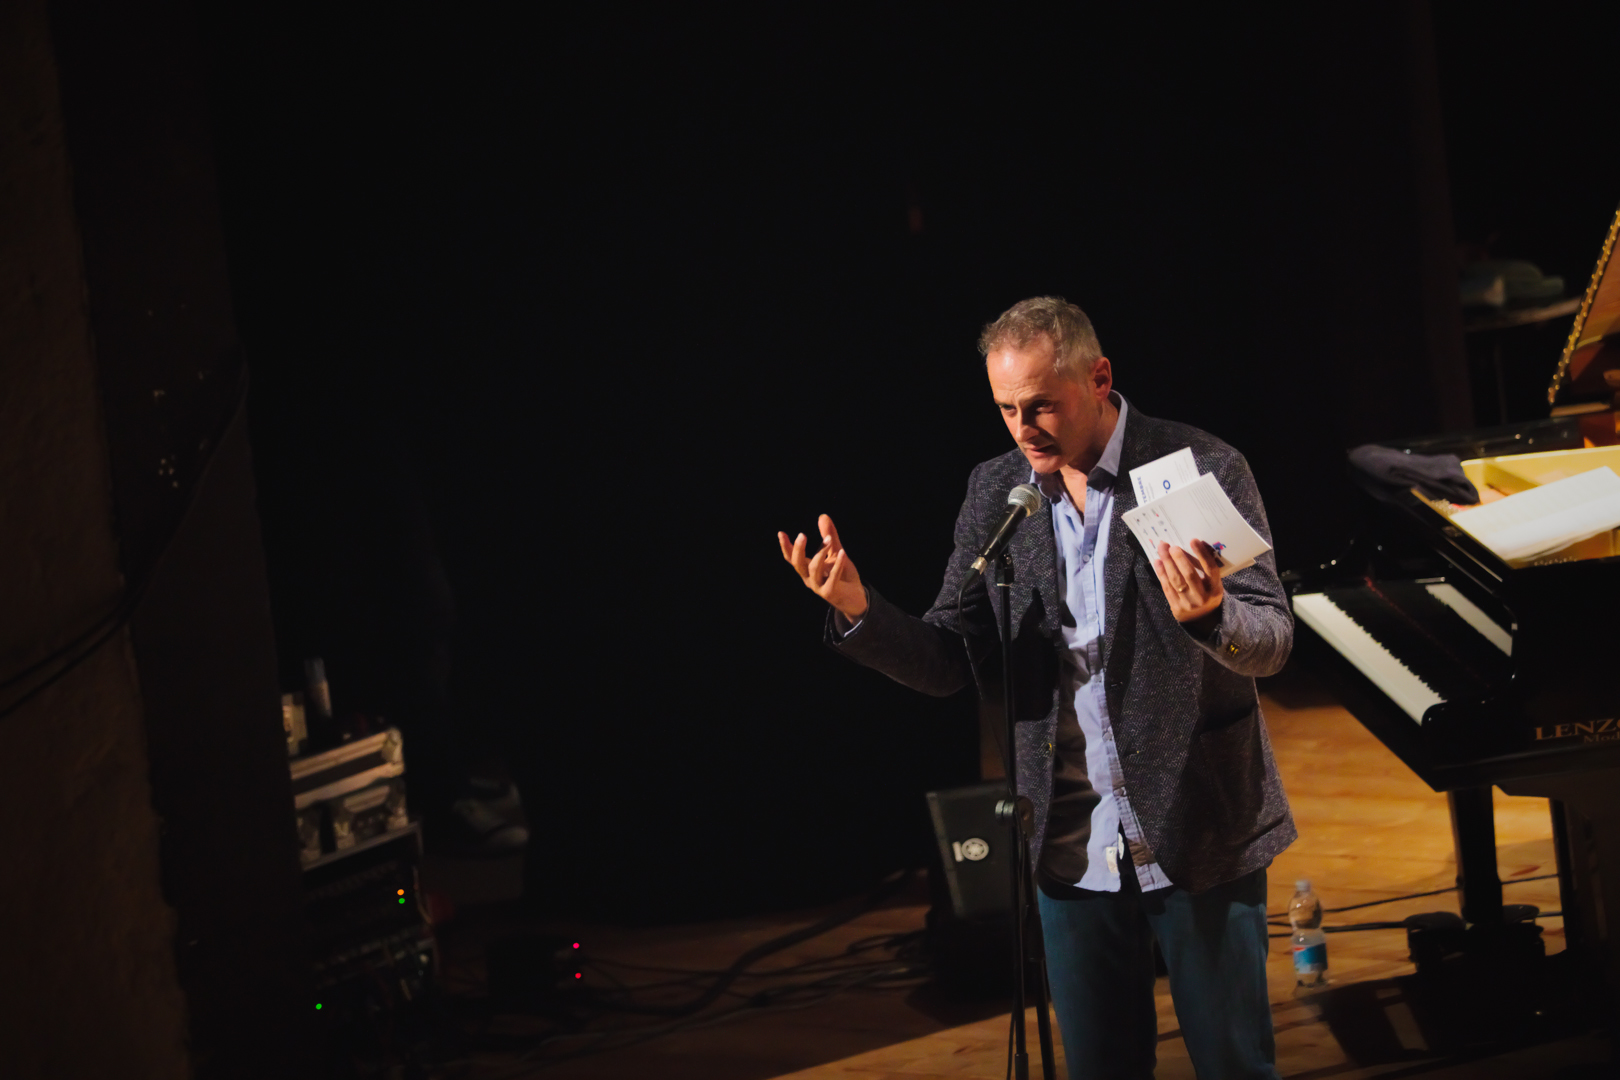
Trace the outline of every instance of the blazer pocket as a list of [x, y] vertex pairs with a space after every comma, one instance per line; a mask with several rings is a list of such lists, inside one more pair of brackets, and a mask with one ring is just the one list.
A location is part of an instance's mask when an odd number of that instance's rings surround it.
[[1259, 707], [1255, 706], [1202, 729], [1196, 737], [1197, 772], [1201, 787], [1206, 791], [1213, 811], [1225, 825], [1241, 827], [1261, 811], [1265, 800], [1265, 758], [1260, 726]]

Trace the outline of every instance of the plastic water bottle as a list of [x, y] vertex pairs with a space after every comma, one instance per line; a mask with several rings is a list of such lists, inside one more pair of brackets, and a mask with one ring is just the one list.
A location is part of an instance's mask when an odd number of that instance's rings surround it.
[[1312, 890], [1310, 881], [1301, 879], [1296, 882], [1296, 892], [1289, 902], [1288, 915], [1293, 930], [1292, 945], [1297, 990], [1319, 987], [1327, 983], [1327, 949], [1325, 933], [1320, 929], [1323, 915], [1322, 903]]

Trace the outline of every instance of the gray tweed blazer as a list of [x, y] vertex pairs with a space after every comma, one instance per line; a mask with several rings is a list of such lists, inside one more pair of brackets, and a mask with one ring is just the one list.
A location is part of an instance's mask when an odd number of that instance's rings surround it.
[[[1297, 837], [1259, 707], [1254, 677], [1277, 673], [1292, 647], [1293, 618], [1270, 551], [1253, 566], [1227, 576], [1219, 624], [1200, 639], [1174, 620], [1150, 562], [1120, 518], [1137, 503], [1128, 478], [1131, 468], [1190, 446], [1201, 472], [1213, 472], [1244, 518], [1270, 543], [1270, 531], [1258, 491], [1245, 459], [1223, 441], [1188, 425], [1153, 419], [1132, 407], [1127, 416], [1105, 568], [1103, 677], [1127, 795], [1158, 862], [1174, 883], [1196, 893], [1264, 867]], [[841, 636], [830, 612], [825, 639], [834, 650], [922, 692], [944, 697], [974, 682], [968, 649], [979, 663], [983, 699], [998, 706], [1002, 699], [998, 621], [1002, 590], [987, 588], [981, 577], [967, 588], [958, 629], [957, 598], [960, 584], [1004, 510], [1009, 489], [1029, 480], [1030, 466], [1016, 449], [974, 468], [955, 528], [955, 546], [936, 602], [920, 620], [901, 611], [872, 589], [868, 613], [854, 630]], [[1012, 609], [1018, 789], [1034, 803], [1037, 860], [1050, 800], [1059, 686], [1060, 615], [1054, 538], [1049, 504], [1021, 526], [1009, 548], [1014, 569]]]

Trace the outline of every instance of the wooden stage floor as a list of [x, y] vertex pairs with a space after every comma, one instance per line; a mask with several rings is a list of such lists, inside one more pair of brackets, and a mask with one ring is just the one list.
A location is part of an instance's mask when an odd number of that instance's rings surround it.
[[[1329, 909], [1453, 887], [1456, 869], [1446, 797], [1428, 789], [1348, 713], [1303, 678], [1289, 677], [1266, 685], [1263, 710], [1301, 837], [1269, 871], [1269, 912], [1284, 913], [1298, 878], [1309, 878]], [[1335, 1009], [1325, 993], [1295, 997], [1289, 940], [1274, 937], [1268, 967], [1280, 1074], [1287, 1078], [1423, 1077], [1428, 1080], [1606, 1075], [1607, 1042], [1586, 1034], [1504, 1053], [1450, 1057], [1431, 1052], [1398, 980], [1414, 972], [1401, 929], [1330, 934], [1329, 954]], [[1000, 1016], [781, 1076], [778, 1080], [939, 1080], [1004, 1076], [1008, 1024]], [[1559, 908], [1557, 880], [1535, 879], [1555, 871], [1549, 810], [1546, 800], [1510, 797], [1495, 791], [1499, 870], [1507, 903], [1533, 904], [1548, 912]], [[1159, 1080], [1192, 1080], [1194, 1073], [1179, 1034], [1166, 978], [1155, 989], [1160, 1021]], [[1368, 921], [1395, 921], [1415, 912], [1458, 911], [1455, 891], [1327, 916], [1328, 925]], [[1563, 950], [1563, 921], [1556, 916], [1539, 920], [1549, 955]], [[1032, 1076], [1039, 1076], [1033, 1011], [1027, 1020]]]
[[[525, 1059], [481, 1055], [458, 1075], [599, 1080], [616, 1077], [724, 1080], [936, 1080], [1004, 1076], [1007, 1021], [994, 1005], [956, 1006], [916, 989], [846, 992], [803, 1008], [746, 1014], [599, 1053], [532, 1054]], [[1301, 676], [1285, 676], [1262, 684], [1267, 725], [1301, 835], [1269, 874], [1269, 911], [1284, 913], [1296, 877], [1310, 878], [1329, 909], [1454, 887], [1455, 867], [1446, 798], [1429, 790], [1347, 713]], [[1429, 1048], [1420, 1002], [1408, 999], [1413, 971], [1401, 929], [1330, 934], [1329, 955], [1333, 988], [1326, 994], [1295, 998], [1288, 939], [1272, 939], [1269, 973], [1281, 1074], [1294, 1080], [1374, 1077], [1571, 1079], [1605, 1074], [1606, 1041], [1580, 1034], [1507, 1053], [1444, 1056]], [[596, 955], [653, 966], [716, 969], [758, 943], [822, 917], [820, 911], [667, 929], [576, 928], [591, 937]], [[1545, 800], [1513, 798], [1496, 793], [1499, 865], [1506, 900], [1554, 911], [1559, 905], [1556, 879], [1532, 880], [1555, 872], [1549, 813]], [[769, 960], [762, 968], [836, 957], [849, 943], [874, 934], [920, 928], [927, 900], [915, 891]], [[1164, 979], [1156, 993], [1160, 1017], [1159, 1078], [1192, 1078]], [[1454, 891], [1328, 916], [1328, 924], [1398, 920], [1411, 913], [1458, 909]], [[1548, 953], [1563, 950], [1562, 920], [1542, 918]], [[1030, 1018], [1031, 1075], [1040, 1076]]]

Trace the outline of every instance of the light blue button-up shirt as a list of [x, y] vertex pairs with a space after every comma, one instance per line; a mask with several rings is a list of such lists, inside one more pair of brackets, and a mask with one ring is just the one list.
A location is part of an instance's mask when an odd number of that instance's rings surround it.
[[[1059, 598], [1072, 616], [1073, 626], [1063, 626], [1064, 662], [1060, 664], [1060, 710], [1074, 718], [1085, 741], [1085, 772], [1100, 800], [1092, 812], [1086, 871], [1076, 887], [1116, 893], [1120, 888], [1119, 872], [1130, 859], [1118, 841], [1122, 833], [1137, 853], [1150, 853], [1127, 793], [1105, 693], [1101, 653], [1104, 625], [1104, 568], [1108, 552], [1114, 495], [1127, 417], [1127, 404], [1116, 391], [1109, 398], [1119, 411], [1118, 421], [1099, 461], [1088, 474], [1083, 507], [1075, 507], [1058, 474], [1030, 478], [1050, 501], [1057, 559]], [[1172, 885], [1155, 860], [1134, 868], [1143, 891]]]

